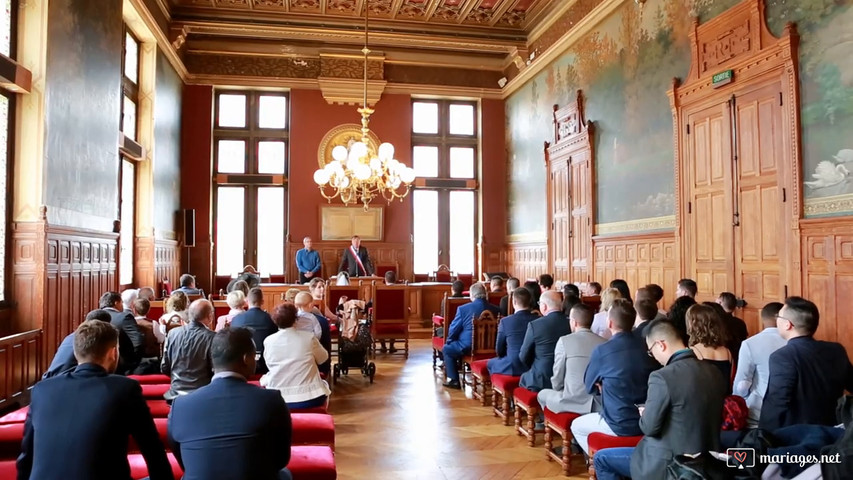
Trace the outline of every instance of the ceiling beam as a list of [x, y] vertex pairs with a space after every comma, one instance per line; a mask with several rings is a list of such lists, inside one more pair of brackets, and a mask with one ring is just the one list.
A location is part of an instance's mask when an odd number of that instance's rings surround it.
[[[325, 15], [328, 12], [326, 12], [328, 0], [320, 0], [320, 8], [321, 14]], [[289, 2], [289, 0], [288, 0], [288, 4]]]
[[363, 8], [365, 8], [365, 0], [357, 0], [355, 8], [356, 17], [363, 17], [364, 15]]
[[425, 9], [425, 22], [428, 22], [434, 14], [439, 4], [443, 0], [429, 0]]
[[513, 8], [518, 4], [520, 0], [502, 0], [493, 11], [494, 12], [491, 19], [489, 23], [490, 26], [495, 26], [500, 20], [506, 12]]
[[405, 0], [393, 0], [390, 11], [391, 11], [391, 19], [396, 18], [401, 8], [404, 1]]
[[460, 10], [460, 12], [457, 23], [462, 24], [472, 10], [480, 4], [482, 0], [465, 0]]

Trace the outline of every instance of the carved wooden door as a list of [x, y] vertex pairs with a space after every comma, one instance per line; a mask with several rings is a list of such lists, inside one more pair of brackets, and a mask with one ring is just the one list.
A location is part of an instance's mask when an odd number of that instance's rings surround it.
[[551, 162], [550, 180], [551, 204], [552, 208], [551, 215], [551, 243], [552, 273], [555, 279], [569, 280], [570, 250], [569, 244], [571, 232], [572, 190], [570, 183], [569, 159]]
[[688, 223], [686, 243], [689, 275], [698, 283], [699, 301], [710, 300], [719, 292], [733, 289], [733, 270], [732, 183], [731, 117], [725, 102], [688, 115], [687, 136], [688, 171], [684, 177], [688, 187], [687, 210]]
[[735, 294], [750, 301], [744, 312], [748, 324], [759, 325], [759, 309], [768, 302], [779, 301], [787, 295], [785, 273], [788, 257], [785, 234], [789, 230], [783, 205], [787, 200], [784, 178], [784, 140], [781, 86], [778, 80], [735, 95], [729, 102], [733, 112], [736, 160], [734, 219], [735, 227]]
[[571, 270], [571, 280], [584, 282], [589, 281], [592, 238], [592, 180], [590, 150], [580, 151], [570, 159], [571, 209], [571, 228], [569, 241], [571, 246], [570, 266]]

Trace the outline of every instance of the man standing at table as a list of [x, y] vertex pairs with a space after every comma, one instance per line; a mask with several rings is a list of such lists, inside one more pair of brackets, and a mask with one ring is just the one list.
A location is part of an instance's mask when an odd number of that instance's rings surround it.
[[296, 252], [296, 262], [299, 273], [299, 284], [307, 283], [312, 279], [320, 274], [321, 264], [319, 253], [312, 248], [312, 240], [310, 236], [306, 236], [303, 240], [304, 248]]
[[354, 235], [351, 240], [351, 245], [344, 250], [340, 266], [339, 267], [339, 272], [346, 271], [350, 277], [367, 276], [372, 276], [374, 273], [374, 268], [371, 262], [366, 248], [361, 246], [361, 240], [359, 236]]

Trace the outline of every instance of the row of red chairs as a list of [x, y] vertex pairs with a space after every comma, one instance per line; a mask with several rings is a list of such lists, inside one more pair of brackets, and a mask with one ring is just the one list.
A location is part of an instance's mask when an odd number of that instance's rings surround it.
[[[288, 466], [295, 480], [333, 480], [337, 478], [334, 454], [335, 434], [334, 420], [324, 406], [315, 408], [291, 412], [293, 429], [291, 453], [291, 458]], [[20, 453], [28, 407], [23, 407], [0, 418], [0, 478], [14, 478], [16, 473], [15, 459]], [[169, 378], [164, 375], [132, 376], [140, 381], [146, 401], [152, 413], [156, 427], [161, 439], [168, 450], [167, 432], [169, 408], [162, 396], [169, 388]], [[138, 479], [148, 476], [147, 467], [134, 440], [130, 437], [128, 447], [128, 459], [131, 469], [131, 478]], [[167, 452], [176, 479], [181, 477], [183, 473], [172, 452]], [[251, 383], [258, 383], [256, 378]]]

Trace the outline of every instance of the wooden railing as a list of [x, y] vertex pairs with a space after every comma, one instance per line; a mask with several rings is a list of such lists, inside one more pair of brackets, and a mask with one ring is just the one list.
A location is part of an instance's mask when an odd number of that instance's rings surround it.
[[0, 338], [0, 410], [6, 409], [16, 403], [22, 404], [28, 402], [29, 388], [38, 381], [44, 369], [41, 363], [43, 343], [41, 330], [32, 330], [26, 332]]

